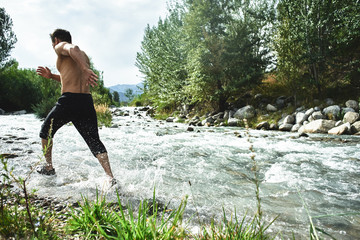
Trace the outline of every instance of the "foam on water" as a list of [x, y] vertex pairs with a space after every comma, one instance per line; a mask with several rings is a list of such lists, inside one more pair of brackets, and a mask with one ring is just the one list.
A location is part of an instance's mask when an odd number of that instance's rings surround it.
[[[185, 195], [189, 195], [188, 212], [197, 211], [202, 219], [207, 219], [211, 216], [221, 216], [223, 207], [228, 214], [236, 210], [239, 215], [248, 210], [250, 215], [256, 211], [255, 188], [252, 181], [253, 177], [251, 156], [245, 130], [240, 128], [199, 128], [194, 132], [186, 132], [187, 125], [170, 123], [160, 123], [144, 116], [140, 117], [133, 115], [129, 117], [115, 117], [113, 122], [121, 126], [117, 128], [103, 128], [99, 130], [100, 137], [108, 150], [112, 168], [115, 176], [118, 180], [122, 198], [127, 199], [138, 199], [151, 198], [155, 186], [157, 198], [165, 203], [178, 204]], [[360, 211], [360, 168], [359, 137], [346, 136], [348, 143], [334, 140], [339, 137], [325, 136], [332, 141], [318, 141], [311, 138], [296, 138], [296, 134], [290, 133], [258, 131], [250, 130], [250, 138], [255, 150], [261, 184], [262, 208], [266, 219], [271, 219], [280, 214], [271, 231], [282, 231], [283, 236], [292, 236], [292, 231], [300, 238], [308, 235], [308, 217], [300, 199], [299, 194], [304, 198], [312, 215]], [[94, 197], [97, 189], [108, 194], [108, 199], [115, 199], [117, 194], [106, 185], [108, 180], [97, 159], [93, 157], [87, 146], [72, 124], [65, 126], [58, 131], [54, 139], [53, 162], [57, 175], [53, 176], [32, 175], [29, 187], [36, 188], [41, 195], [49, 195], [64, 199], [80, 200], [82, 195]], [[29, 138], [8, 143], [1, 139], [0, 153], [17, 153], [20, 157], [9, 160], [9, 164], [15, 167], [15, 173], [24, 175], [30, 171], [30, 167], [41, 158], [41, 147], [38, 133], [42, 122], [31, 114], [17, 116], [0, 116], [0, 137], [12, 136]], [[315, 223], [342, 239], [350, 239], [360, 235], [359, 216], [331, 217]], [[244, 137], [239, 138], [234, 135], [235, 130]]]

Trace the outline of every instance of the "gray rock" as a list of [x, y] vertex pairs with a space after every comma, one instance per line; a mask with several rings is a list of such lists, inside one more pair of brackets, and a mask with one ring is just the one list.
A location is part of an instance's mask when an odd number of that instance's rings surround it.
[[[309, 122], [315, 121], [314, 117], [311, 115], [310, 115], [307, 120]], [[304, 125], [304, 124], [303, 123], [303, 125]]]
[[230, 117], [230, 110], [226, 110], [223, 117], [225, 121], [229, 119]]
[[190, 126], [187, 128], [187, 131], [191, 131], [190, 132], [194, 131], [194, 128]]
[[290, 131], [292, 129], [293, 125], [294, 124], [284, 123], [280, 125], [279, 128], [280, 131]]
[[304, 121], [303, 124], [304, 125], [308, 124], [310, 122], [308, 121]]
[[342, 121], [337, 121], [335, 125], [335, 127], [337, 127], [345, 123]]
[[229, 118], [228, 121], [228, 126], [238, 126], [239, 125], [241, 121], [239, 119], [235, 118]]
[[333, 120], [340, 120], [337, 118], [339, 118], [341, 110], [340, 106], [336, 105], [333, 105], [328, 107], [323, 110], [323, 114], [328, 118], [326, 119]]
[[173, 117], [168, 117], [166, 120], [166, 122], [174, 122], [175, 118]]
[[246, 119], [250, 119], [254, 117], [255, 117], [256, 111], [255, 113], [255, 108], [253, 106], [247, 105], [249, 106], [246, 106], [240, 109], [234, 114], [234, 118], [236, 118], [240, 120], [242, 120], [246, 118]]
[[224, 117], [225, 112], [224, 114], [224, 112], [220, 112], [216, 114], [211, 117], [215, 120], [219, 119], [223, 119]]
[[21, 111], [16, 111], [11, 114], [13, 115], [22, 115], [27, 113], [26, 110], [19, 110]]
[[353, 100], [348, 100], [345, 104], [347, 108], [351, 108], [355, 110], [357, 113], [359, 110], [359, 103], [357, 101]]
[[260, 122], [258, 125], [257, 123], [256, 129], [260, 130], [261, 129], [269, 130], [270, 126], [269, 122], [265, 121], [263, 121], [264, 122]]
[[320, 111], [316, 111], [311, 115], [313, 119], [314, 120], [325, 119], [325, 117]]
[[274, 123], [272, 123], [271, 125], [270, 123], [269, 130], [278, 130], [278, 125]]
[[321, 108], [317, 106], [318, 107], [314, 107], [314, 111], [321, 111]]
[[359, 113], [353, 112], [347, 112], [344, 116], [343, 121], [344, 123], [348, 123], [352, 124], [356, 122], [359, 118]]
[[233, 118], [235, 113], [236, 113], [237, 110], [230, 110], [229, 114], [229, 118]]
[[215, 124], [219, 125], [220, 124], [224, 122], [224, 119], [220, 118], [218, 119], [216, 119], [214, 123]]
[[305, 113], [305, 115], [309, 116], [312, 115], [313, 112], [315, 111], [314, 108], [312, 108], [308, 109]]
[[292, 129], [291, 127], [291, 132], [298, 132], [298, 131], [302, 125], [298, 124], [294, 124], [296, 125], [293, 125]]
[[305, 108], [304, 106], [301, 106], [299, 107], [294, 111], [298, 112], [302, 112], [306, 109]]
[[287, 115], [284, 120], [283, 123], [284, 124], [293, 124], [291, 125], [295, 124], [295, 117], [292, 115]]
[[328, 134], [337, 135], [342, 135], [350, 132], [351, 126], [349, 122], [346, 123], [341, 125], [337, 127], [335, 127], [329, 130], [328, 133]]
[[345, 107], [347, 108], [342, 108], [341, 112], [344, 116], [347, 112], [354, 112], [356, 111], [352, 108]]
[[202, 121], [202, 125], [210, 125], [214, 123], [216, 121], [212, 118], [214, 117], [209, 117], [207, 118]]
[[112, 114], [116, 116], [124, 116], [124, 111], [120, 110], [122, 109], [116, 108], [112, 110]]
[[304, 121], [307, 120], [307, 119], [309, 115], [306, 115], [306, 114], [302, 112], [298, 112], [296, 115], [296, 124], [301, 124], [299, 125], [303, 124]]
[[308, 125], [303, 125], [299, 130], [298, 132], [301, 133], [326, 133], [331, 129], [335, 127], [336, 122], [332, 120], [329, 120], [319, 119], [306, 124]]
[[4, 115], [5, 113], [5, 111], [4, 110], [0, 108], [0, 115]]
[[266, 110], [270, 112], [275, 112], [279, 110], [274, 106], [270, 104], [269, 103], [266, 107]]
[[358, 121], [354, 123], [351, 125], [351, 131], [354, 133], [360, 132], [360, 121]]

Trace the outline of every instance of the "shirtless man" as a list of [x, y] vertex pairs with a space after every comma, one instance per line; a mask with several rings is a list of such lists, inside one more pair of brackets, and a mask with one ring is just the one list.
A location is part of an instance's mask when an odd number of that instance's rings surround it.
[[[88, 56], [75, 45], [72, 44], [71, 36], [68, 31], [61, 29], [56, 29], [51, 35], [53, 48], [58, 56], [56, 66], [61, 75], [52, 74], [49, 68], [45, 67], [38, 67], [37, 72], [40, 76], [60, 82], [61, 82], [61, 96], [56, 104], [46, 118], [41, 128], [40, 135], [47, 164], [37, 170], [40, 174], [51, 175], [56, 174], [52, 164], [52, 139], [57, 130], [65, 124], [71, 121], [86, 142], [92, 153], [99, 161], [105, 172], [110, 178], [112, 185], [116, 182], [112, 173], [106, 149], [99, 137], [97, 123], [97, 119], [92, 97], [90, 93], [90, 86], [97, 85], [98, 77], [90, 68], [90, 62]], [[49, 138], [50, 136], [51, 142], [49, 143]]]

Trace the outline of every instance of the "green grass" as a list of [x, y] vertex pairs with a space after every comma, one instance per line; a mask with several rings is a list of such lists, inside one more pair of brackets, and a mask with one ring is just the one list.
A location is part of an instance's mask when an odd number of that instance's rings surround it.
[[[100, 197], [97, 193], [96, 201], [90, 202], [85, 198], [83, 198], [83, 203], [80, 210], [73, 210], [70, 218], [68, 222], [68, 228], [71, 233], [78, 233], [87, 237], [86, 239], [167, 239], [177, 239], [185, 237], [185, 231], [182, 225], [183, 216], [186, 205], [187, 198], [184, 199], [176, 210], [159, 212], [159, 208], [155, 200], [151, 203], [145, 200], [140, 202], [137, 215], [135, 210], [129, 205], [126, 212], [122, 206], [119, 195], [118, 196], [118, 211], [111, 211], [105, 197]], [[155, 198], [155, 190], [154, 192], [154, 200]]]

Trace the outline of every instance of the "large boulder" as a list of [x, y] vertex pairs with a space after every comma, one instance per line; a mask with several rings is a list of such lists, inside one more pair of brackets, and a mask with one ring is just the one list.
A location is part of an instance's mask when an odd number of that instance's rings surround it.
[[337, 127], [335, 127], [329, 130], [328, 133], [328, 134], [337, 135], [341, 135], [345, 134], [350, 133], [351, 126], [349, 122], [346, 123], [341, 125]]
[[326, 119], [333, 120], [340, 120], [337, 118], [339, 118], [341, 110], [340, 106], [336, 105], [333, 105], [328, 107], [323, 110], [323, 114], [328, 118]]
[[336, 121], [331, 120], [317, 119], [319, 120], [315, 120], [301, 127], [298, 132], [303, 133], [328, 133], [329, 130], [335, 127]]
[[353, 112], [347, 112], [344, 116], [343, 121], [344, 123], [348, 123], [352, 124], [358, 120], [359, 118], [359, 113]]
[[351, 108], [355, 110], [357, 113], [359, 110], [359, 103], [357, 101], [353, 100], [348, 100], [345, 104], [347, 108]]
[[246, 106], [240, 109], [234, 114], [234, 118], [236, 118], [240, 120], [246, 119], [250, 119], [254, 117], [255, 117], [256, 111], [255, 113], [255, 108], [253, 106], [247, 105], [249, 106]]

